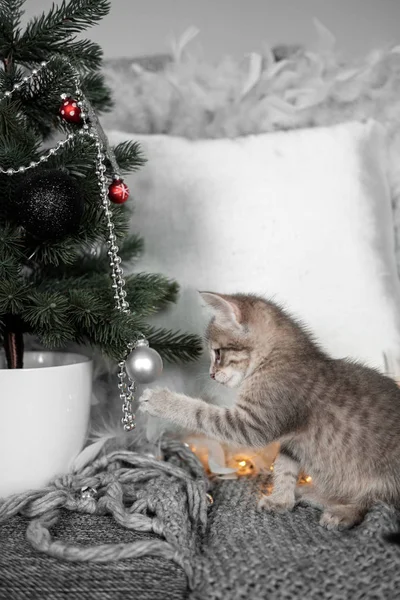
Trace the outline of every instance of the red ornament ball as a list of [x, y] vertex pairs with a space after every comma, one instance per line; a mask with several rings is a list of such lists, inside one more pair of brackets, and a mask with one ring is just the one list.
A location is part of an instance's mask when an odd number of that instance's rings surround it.
[[63, 119], [68, 122], [73, 123], [81, 123], [81, 110], [78, 106], [76, 100], [70, 97], [64, 99], [62, 104], [60, 108], [60, 114]]
[[128, 186], [124, 183], [122, 179], [114, 179], [110, 185], [108, 189], [108, 194], [109, 198], [113, 203], [118, 204], [122, 204], [126, 202], [129, 196], [129, 190]]

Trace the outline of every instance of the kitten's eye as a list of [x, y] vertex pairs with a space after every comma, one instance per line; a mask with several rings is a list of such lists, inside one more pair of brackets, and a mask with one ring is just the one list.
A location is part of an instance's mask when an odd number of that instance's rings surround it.
[[216, 349], [214, 350], [215, 356], [215, 361], [218, 365], [221, 361], [221, 351], [220, 349]]

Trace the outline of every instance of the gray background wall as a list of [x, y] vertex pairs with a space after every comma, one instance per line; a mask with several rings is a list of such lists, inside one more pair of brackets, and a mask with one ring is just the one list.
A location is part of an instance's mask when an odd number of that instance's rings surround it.
[[[169, 50], [169, 41], [173, 36], [179, 37], [188, 26], [194, 25], [202, 31], [198, 37], [207, 58], [217, 58], [227, 54], [240, 56], [247, 52], [260, 50], [265, 42], [271, 44], [300, 42], [311, 48], [315, 35], [312, 19], [316, 17], [332, 31], [337, 38], [339, 49], [346, 55], [360, 55], [369, 50], [383, 45], [400, 42], [400, 0], [112, 0], [111, 14], [97, 27], [91, 30], [89, 36], [103, 46], [106, 57], [135, 56]], [[26, 15], [30, 16], [50, 7], [53, 0], [27, 0]]]

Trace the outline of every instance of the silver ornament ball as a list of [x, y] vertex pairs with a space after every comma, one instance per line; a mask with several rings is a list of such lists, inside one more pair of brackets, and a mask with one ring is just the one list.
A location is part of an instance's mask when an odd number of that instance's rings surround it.
[[148, 384], [160, 377], [163, 369], [163, 362], [159, 353], [144, 343], [139, 343], [136, 347], [129, 355], [126, 360], [126, 372], [131, 379], [141, 384]]

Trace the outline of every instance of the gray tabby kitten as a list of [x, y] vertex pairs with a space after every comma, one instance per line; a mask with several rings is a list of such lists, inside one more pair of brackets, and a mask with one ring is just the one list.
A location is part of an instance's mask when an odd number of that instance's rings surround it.
[[[170, 420], [186, 429], [204, 434], [220, 441], [250, 447], [260, 448], [274, 441], [280, 441], [281, 450], [274, 467], [274, 484], [272, 494], [259, 500], [259, 508], [274, 511], [291, 510], [300, 497], [308, 492], [310, 501], [324, 508], [320, 522], [329, 529], [350, 527], [360, 522], [371, 505], [377, 501], [400, 505], [400, 390], [394, 381], [371, 369], [346, 359], [332, 359], [317, 346], [305, 329], [275, 304], [255, 296], [202, 293], [202, 297], [214, 310], [215, 315], [208, 326], [207, 335], [211, 358], [210, 376], [223, 385], [239, 388], [237, 403], [230, 408], [216, 406], [163, 389], [146, 390], [141, 398], [141, 410]], [[313, 485], [295, 488], [300, 469], [312, 477]]]

